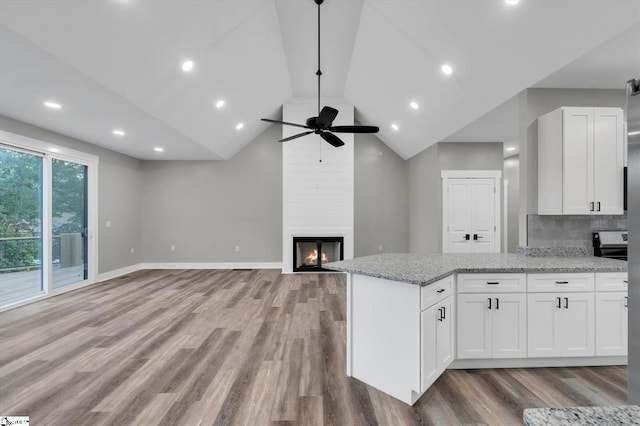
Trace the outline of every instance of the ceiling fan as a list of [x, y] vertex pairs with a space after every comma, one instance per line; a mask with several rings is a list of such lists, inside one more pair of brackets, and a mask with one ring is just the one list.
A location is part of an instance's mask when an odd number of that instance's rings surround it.
[[322, 73], [320, 67], [320, 6], [324, 0], [313, 0], [318, 6], [318, 69], [316, 73], [318, 80], [318, 115], [307, 119], [305, 124], [300, 124], [268, 119], [263, 118], [262, 121], [304, 128], [310, 130], [279, 140], [279, 142], [285, 142], [314, 133], [319, 135], [328, 143], [335, 147], [343, 146], [344, 142], [337, 136], [333, 133], [377, 133], [380, 127], [374, 126], [350, 125], [333, 126], [332, 124], [338, 113], [337, 109], [327, 106], [320, 109], [320, 82]]

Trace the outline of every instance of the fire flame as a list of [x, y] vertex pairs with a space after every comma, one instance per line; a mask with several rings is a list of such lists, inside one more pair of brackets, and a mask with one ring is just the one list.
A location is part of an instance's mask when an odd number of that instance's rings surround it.
[[[311, 265], [315, 265], [317, 262], [318, 254], [317, 249], [314, 249], [305, 259], [305, 264]], [[321, 263], [328, 263], [329, 261], [327, 256], [323, 251], [321, 254]]]

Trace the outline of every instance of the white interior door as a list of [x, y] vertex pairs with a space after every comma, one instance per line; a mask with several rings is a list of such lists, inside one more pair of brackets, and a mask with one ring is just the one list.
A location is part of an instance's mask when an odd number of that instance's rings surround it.
[[500, 251], [500, 199], [498, 190], [501, 172], [497, 171], [443, 171], [443, 252], [452, 253], [487, 253]]
[[472, 222], [471, 193], [472, 186], [470, 179], [449, 179], [447, 187], [448, 202], [447, 217], [447, 245], [446, 252], [456, 253], [473, 252], [473, 242], [471, 238]]
[[495, 252], [496, 216], [495, 207], [496, 187], [496, 183], [494, 179], [475, 179], [470, 179], [471, 183], [471, 212], [472, 238], [473, 252], [480, 253], [488, 253]]

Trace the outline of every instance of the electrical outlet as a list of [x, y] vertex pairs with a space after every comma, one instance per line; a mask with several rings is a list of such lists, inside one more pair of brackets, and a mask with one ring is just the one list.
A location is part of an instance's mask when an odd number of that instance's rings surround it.
[[383, 246], [381, 245], [378, 246], [378, 251], [383, 251]]
[[173, 244], [170, 248], [170, 251], [174, 252], [176, 249], [176, 248]]
[[110, 228], [112, 225], [111, 221], [106, 221], [105, 223], [105, 227], [108, 228]]
[[135, 249], [133, 248], [130, 249], [131, 254], [133, 254], [135, 251]]
[[235, 252], [239, 252], [240, 251], [240, 247], [238, 246], [235, 247]]

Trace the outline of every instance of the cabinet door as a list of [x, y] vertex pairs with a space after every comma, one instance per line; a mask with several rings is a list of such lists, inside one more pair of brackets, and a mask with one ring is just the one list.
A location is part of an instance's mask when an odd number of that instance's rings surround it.
[[537, 294], [527, 294], [527, 321], [528, 325], [527, 340], [527, 352], [529, 357], [554, 357], [563, 355], [563, 343], [559, 334], [561, 328], [558, 323], [561, 318], [561, 297], [561, 293], [537, 293]]
[[608, 293], [596, 293], [595, 298], [595, 343], [596, 347], [595, 352], [595, 356], [626, 356], [628, 352], [628, 321], [627, 292], [610, 292]]
[[562, 328], [561, 337], [565, 347], [564, 356], [595, 356], [595, 312], [594, 293], [566, 293], [560, 295], [562, 298], [562, 308], [561, 312], [562, 320], [560, 324]]
[[590, 202], [593, 202], [593, 148], [594, 108], [579, 108], [563, 108], [563, 209], [563, 214], [592, 214]]
[[595, 213], [604, 215], [623, 214], [623, 122], [622, 111], [618, 108], [594, 108], [594, 200], [596, 204]]
[[441, 304], [437, 304], [442, 308], [441, 320], [437, 321], [437, 362], [439, 375], [441, 373], [450, 365], [454, 358], [453, 319], [454, 319], [453, 302], [453, 297], [449, 296]]
[[495, 304], [492, 315], [493, 358], [525, 358], [527, 355], [527, 317], [526, 313], [527, 303], [525, 294], [496, 294], [494, 298]]
[[[492, 330], [490, 322], [492, 310], [489, 309], [489, 299], [494, 295], [476, 294], [458, 294], [457, 299], [457, 354], [459, 359], [475, 359], [492, 358]], [[491, 302], [493, 308], [493, 299]]]
[[440, 317], [440, 305], [435, 305], [421, 312], [421, 391], [425, 391], [437, 378], [439, 374], [437, 356], [437, 324]]

